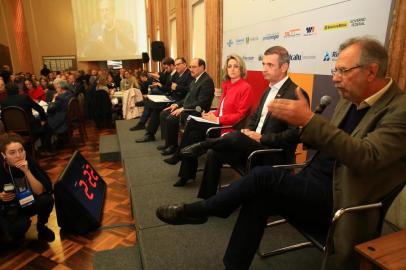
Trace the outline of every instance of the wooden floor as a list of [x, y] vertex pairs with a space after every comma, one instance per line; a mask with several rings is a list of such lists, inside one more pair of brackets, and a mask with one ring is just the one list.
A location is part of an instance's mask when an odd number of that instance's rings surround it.
[[[113, 226], [120, 224], [133, 224], [128, 196], [121, 162], [99, 162], [99, 135], [114, 134], [116, 130], [97, 130], [91, 123], [87, 127], [88, 139], [85, 145], [77, 145], [83, 155], [103, 178], [107, 185], [107, 192], [102, 223], [102, 229], [83, 236], [67, 235], [61, 234], [57, 224], [55, 208], [52, 213], [48, 225], [55, 232], [56, 240], [51, 243], [42, 242], [37, 240], [37, 233], [35, 227], [36, 222], [34, 218], [31, 226], [21, 247], [0, 252], [0, 269], [14, 270], [21, 269], [42, 269], [65, 270], [71, 269], [78, 270], [93, 269], [93, 255], [98, 251], [134, 245], [136, 240], [135, 228], [131, 226]], [[62, 150], [54, 157], [40, 160], [40, 165], [51, 176], [52, 182], [56, 180], [73, 153], [73, 149], [66, 148]]]

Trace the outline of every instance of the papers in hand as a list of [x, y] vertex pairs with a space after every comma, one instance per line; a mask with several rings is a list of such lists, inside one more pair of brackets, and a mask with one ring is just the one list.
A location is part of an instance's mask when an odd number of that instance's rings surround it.
[[216, 124], [218, 123], [213, 121], [207, 120], [201, 117], [197, 117], [192, 115], [189, 115], [188, 117], [188, 121], [190, 119], [192, 119], [196, 121], [206, 123]]
[[147, 98], [152, 101], [155, 102], [173, 102], [175, 101], [171, 99], [164, 95], [147, 95]]

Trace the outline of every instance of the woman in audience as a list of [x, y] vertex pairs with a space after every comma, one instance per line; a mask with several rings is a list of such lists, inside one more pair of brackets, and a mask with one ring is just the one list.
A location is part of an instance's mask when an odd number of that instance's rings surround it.
[[[227, 57], [224, 67], [224, 81], [222, 84], [223, 93], [220, 99], [220, 105], [215, 112], [202, 112], [202, 118], [207, 122], [199, 122], [192, 119], [188, 121], [179, 147], [176, 153], [170, 158], [163, 160], [169, 164], [175, 164], [182, 159], [181, 167], [178, 174], [180, 178], [173, 186], [184, 186], [190, 180], [195, 178], [198, 164], [197, 158], [182, 158], [180, 155], [180, 149], [192, 144], [205, 140], [207, 128], [218, 126], [233, 126], [246, 117], [250, 110], [253, 100], [253, 92], [251, 86], [245, 81], [246, 73], [246, 68], [244, 60], [236, 54], [232, 54]], [[221, 133], [224, 133], [231, 130], [225, 130]]]
[[6, 98], [7, 94], [6, 92], [4, 80], [0, 77], [0, 102], [4, 100]]
[[54, 201], [51, 194], [52, 190], [52, 184], [47, 174], [40, 168], [36, 162], [29, 157], [24, 150], [22, 138], [18, 135], [12, 134], [3, 134], [0, 139], [0, 152], [1, 150], [0, 165], [0, 243], [5, 244], [16, 244], [16, 240], [23, 238], [30, 225], [30, 217], [37, 214], [37, 224], [38, 238], [52, 243], [55, 238], [54, 232], [46, 226], [48, 219], [53, 208]]
[[52, 84], [49, 84], [48, 80], [44, 77], [41, 77], [40, 80], [40, 85], [43, 89], [45, 93], [45, 100], [47, 103], [51, 102], [55, 93], [55, 90]]
[[121, 80], [120, 85], [120, 90], [127, 90], [131, 88], [135, 88], [139, 89], [139, 86], [137, 81], [135, 77], [131, 75], [129, 71], [126, 70], [124, 74], [124, 79]]
[[37, 84], [33, 81], [31, 79], [27, 79], [24, 81], [24, 85], [23, 88], [24, 92], [30, 96], [34, 101], [38, 102], [41, 100], [45, 101], [46, 95], [45, 97], [45, 93], [41, 86], [37, 86]]

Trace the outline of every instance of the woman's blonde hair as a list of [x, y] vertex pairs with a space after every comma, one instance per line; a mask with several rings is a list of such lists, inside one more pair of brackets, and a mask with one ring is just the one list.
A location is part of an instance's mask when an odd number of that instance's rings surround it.
[[238, 64], [240, 68], [241, 77], [244, 78], [246, 78], [246, 67], [245, 62], [239, 55], [235, 54], [230, 54], [232, 55], [228, 55], [224, 65], [223, 68], [223, 78], [224, 80], [228, 80], [230, 79], [229, 75], [228, 77], [227, 68], [229, 60], [234, 59]]

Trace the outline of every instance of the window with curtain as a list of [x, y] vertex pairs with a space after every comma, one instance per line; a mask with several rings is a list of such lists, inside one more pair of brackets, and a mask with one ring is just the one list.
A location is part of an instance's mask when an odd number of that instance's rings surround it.
[[205, 4], [203, 0], [197, 2], [192, 5], [192, 39], [191, 37], [192, 45], [191, 43], [192, 51], [192, 58], [201, 58], [205, 59], [206, 53], [206, 25], [205, 8]]

